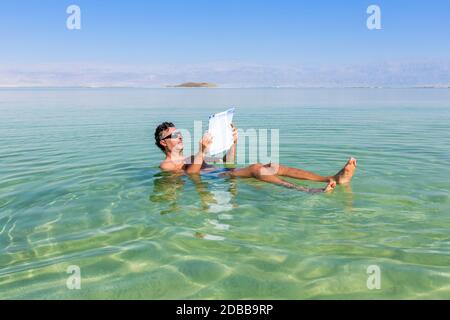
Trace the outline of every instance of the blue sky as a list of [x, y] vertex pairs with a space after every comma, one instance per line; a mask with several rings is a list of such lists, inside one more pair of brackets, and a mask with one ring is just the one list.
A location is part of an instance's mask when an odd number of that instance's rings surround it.
[[[68, 63], [91, 68], [96, 65], [120, 66], [128, 65], [139, 66], [178, 66], [174, 68], [204, 67], [211, 63], [217, 66], [264, 66], [265, 73], [273, 66], [292, 65], [318, 68], [325, 65], [330, 68], [353, 65], [373, 66], [391, 62], [400, 63], [405, 61], [429, 65], [440, 61], [448, 61], [450, 57], [450, 0], [402, 0], [376, 1], [354, 0], [329, 1], [273, 0], [194, 0], [190, 1], [172, 0], [131, 0], [127, 1], [85, 0], [2, 0], [0, 4], [0, 64], [21, 67], [40, 65], [53, 65], [52, 73]], [[80, 5], [82, 16], [82, 29], [75, 31], [66, 30], [66, 8], [72, 4]], [[382, 15], [382, 30], [370, 30], [366, 29], [367, 7], [372, 4], [380, 5]]]

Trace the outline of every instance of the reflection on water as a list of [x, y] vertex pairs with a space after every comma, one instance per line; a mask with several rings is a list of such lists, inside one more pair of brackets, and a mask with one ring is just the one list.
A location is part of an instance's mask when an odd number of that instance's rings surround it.
[[350, 213], [353, 211], [353, 206], [354, 200], [352, 188], [351, 184], [340, 185], [344, 193], [345, 212]]
[[[161, 172], [154, 175], [154, 185], [153, 192], [148, 199], [159, 204], [164, 208], [159, 211], [161, 215], [178, 212], [180, 208], [180, 198], [184, 196], [193, 197], [185, 192], [195, 192], [199, 198], [199, 212], [211, 214], [217, 214], [217, 219], [222, 219], [227, 220], [232, 219], [232, 215], [224, 213], [238, 207], [237, 203], [235, 199], [237, 195], [237, 184], [235, 179], [226, 178], [217, 176], [211, 176], [210, 174], [202, 175], [186, 175], [182, 173]], [[196, 231], [192, 234], [197, 238], [208, 240], [224, 240], [225, 237]], [[214, 219], [207, 219], [206, 222], [217, 230], [229, 230], [230, 225]], [[188, 183], [192, 183], [193, 188], [188, 188]], [[187, 191], [185, 189], [186, 184], [188, 189]]]
[[211, 183], [211, 176], [204, 177], [201, 175], [186, 175], [182, 173], [160, 172], [154, 175], [153, 181], [154, 185], [153, 192], [149, 197], [151, 201], [164, 205], [167, 209], [160, 210], [161, 215], [176, 212], [179, 208], [179, 198], [182, 197], [185, 185], [187, 181], [191, 181], [200, 200], [200, 207], [201, 211], [212, 213], [219, 213], [228, 211], [238, 207], [235, 198], [237, 195], [237, 188], [236, 179], [232, 178], [215, 177]]
[[161, 203], [167, 208], [160, 211], [161, 215], [167, 214], [178, 211], [180, 208], [178, 204], [178, 199], [182, 194], [185, 182], [185, 177], [182, 173], [162, 172], [155, 174], [153, 181], [154, 186], [153, 191], [149, 198], [153, 202]]
[[216, 204], [217, 204], [217, 200], [214, 195], [214, 191], [210, 191], [208, 183], [204, 181], [200, 175], [191, 175], [189, 176], [190, 180], [194, 183], [195, 189], [198, 194], [200, 198], [201, 208], [206, 211], [210, 208], [211, 205]]

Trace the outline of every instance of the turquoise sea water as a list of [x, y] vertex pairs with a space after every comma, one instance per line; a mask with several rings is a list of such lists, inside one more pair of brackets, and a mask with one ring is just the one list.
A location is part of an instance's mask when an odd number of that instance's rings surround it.
[[[450, 90], [425, 89], [55, 89], [1, 89], [0, 97], [0, 299], [195, 299], [355, 299], [359, 298], [386, 299], [450, 298]], [[158, 165], [163, 156], [153, 143], [153, 129], [161, 121], [174, 121], [178, 127], [192, 129], [194, 120], [206, 120], [209, 114], [231, 107], [236, 106], [235, 123], [241, 129], [275, 128], [280, 130], [280, 163], [330, 175], [339, 170], [350, 156], [358, 158], [358, 170], [350, 188], [339, 187], [331, 194], [306, 194], [252, 180], [227, 180], [205, 175], [199, 181], [159, 173]], [[66, 286], [67, 268], [72, 265], [80, 266], [81, 290], [69, 290]], [[367, 267], [377, 265], [381, 272], [381, 289], [369, 290]], [[317, 186], [321, 184], [297, 181], [301, 185]]]

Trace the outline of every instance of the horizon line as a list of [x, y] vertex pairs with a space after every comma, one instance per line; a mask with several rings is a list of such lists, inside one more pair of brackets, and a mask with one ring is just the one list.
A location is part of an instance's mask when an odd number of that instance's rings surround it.
[[164, 86], [38, 86], [40, 85], [32, 86], [16, 86], [0, 85], [0, 89], [94, 89], [156, 89], [178, 89], [183, 90], [190, 89], [197, 90], [199, 89], [204, 90], [211, 89], [209, 90], [226, 89], [450, 89], [450, 84], [448, 85], [428, 85], [406, 86], [291, 86], [287, 85], [281, 86], [225, 86], [221, 87], [218, 85], [215, 87], [175, 87], [166, 85]]

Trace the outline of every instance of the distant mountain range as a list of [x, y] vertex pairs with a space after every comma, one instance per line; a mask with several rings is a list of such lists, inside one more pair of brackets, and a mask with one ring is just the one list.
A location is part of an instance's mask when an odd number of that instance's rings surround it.
[[217, 87], [217, 85], [212, 83], [202, 82], [186, 82], [181, 84], [170, 86], [170, 85], [166, 87], [170, 87], [183, 88], [181, 87], [188, 88], [212, 88]]
[[[450, 87], [450, 61], [421, 60], [419, 61], [389, 61], [366, 64], [340, 65], [269, 65], [231, 61], [208, 63], [192, 65], [161, 65], [153, 66], [131, 65], [121, 65], [94, 63], [52, 64], [30, 65], [0, 65], [0, 87], [158, 87], [166, 87], [174, 84], [181, 83], [178, 87], [210, 87], [216, 84], [221, 87], [356, 87], [436, 87], [445, 88]], [[197, 78], [202, 82], [189, 82]]]

